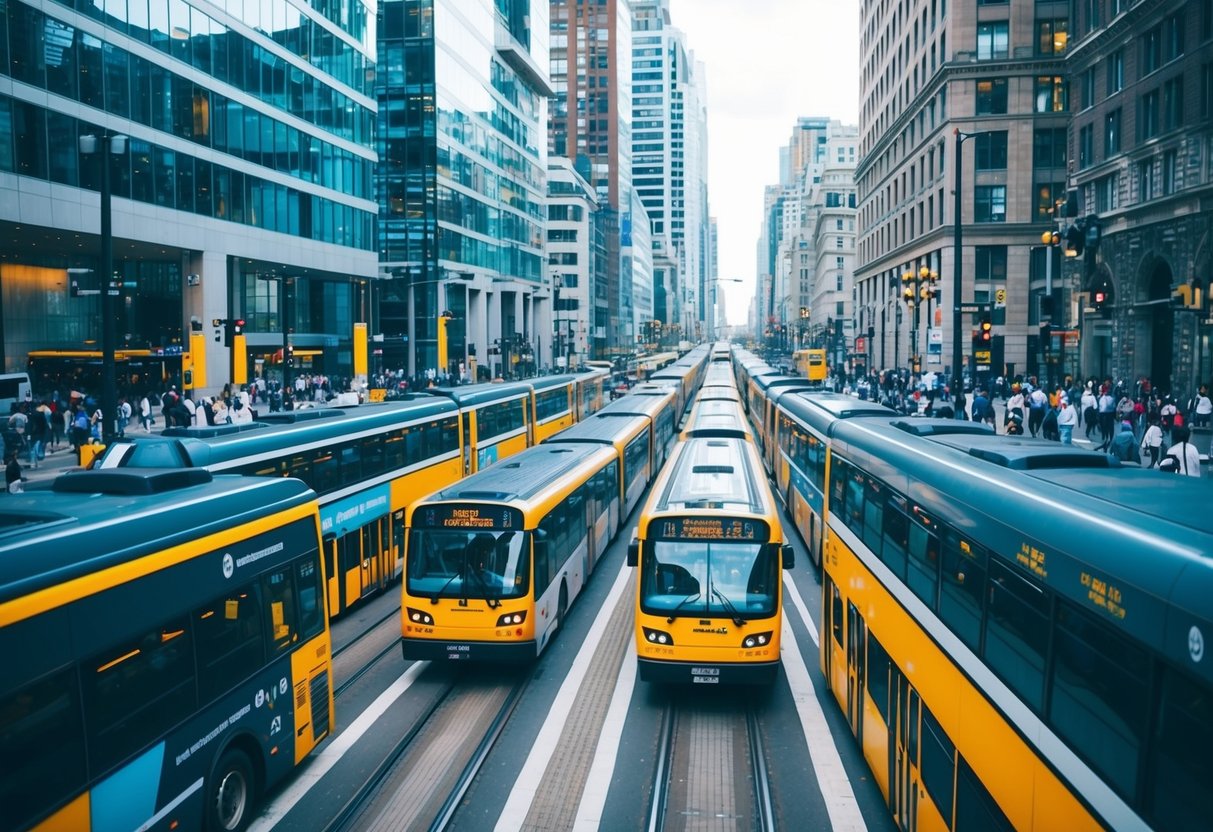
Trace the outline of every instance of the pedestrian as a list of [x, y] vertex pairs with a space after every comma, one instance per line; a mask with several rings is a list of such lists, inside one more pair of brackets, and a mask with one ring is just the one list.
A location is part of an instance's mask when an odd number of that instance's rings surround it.
[[1141, 460], [1131, 422], [1123, 419], [1119, 424], [1120, 430], [1109, 444], [1108, 453], [1123, 462], [1135, 462], [1140, 464]]
[[130, 421], [132, 414], [132, 409], [130, 404], [126, 397], [122, 397], [119, 402], [118, 407], [117, 437], [121, 438], [125, 438], [125, 430]]
[[1048, 407], [1048, 396], [1040, 387], [1034, 387], [1028, 395], [1027, 399], [1028, 403], [1029, 417], [1028, 427], [1032, 436], [1036, 437], [1041, 431]]
[[1154, 468], [1161, 461], [1161, 455], [1163, 436], [1157, 417], [1152, 417], [1141, 441], [1141, 449], [1143, 453], [1143, 461], [1148, 462], [1148, 467]]
[[1058, 408], [1050, 405], [1045, 410], [1045, 415], [1041, 421], [1040, 430], [1041, 437], [1047, 440], [1054, 441], [1060, 441], [1060, 433], [1058, 423], [1058, 416], [1059, 412]]
[[48, 409], [41, 403], [37, 408], [30, 411], [28, 415], [27, 430], [28, 460], [31, 467], [37, 469], [41, 461], [45, 460], [45, 445], [50, 433], [50, 425], [47, 417]]
[[5, 462], [6, 489], [7, 493], [14, 494], [22, 493], [24, 489], [23, 484], [22, 470], [17, 458], [17, 454], [13, 451], [8, 451]]
[[1024, 432], [1022, 416], [1017, 412], [1013, 412], [1007, 420], [1005, 426], [1006, 435], [1011, 436], [1022, 436]]
[[1012, 384], [1012, 396], [1008, 399], [1004, 416], [1004, 426], [1008, 426], [1013, 416], [1018, 414], [1021, 424], [1021, 429], [1020, 433], [1022, 433], [1022, 420], [1024, 413], [1025, 401], [1021, 386], [1018, 384]]
[[139, 413], [141, 426], [145, 432], [150, 432], [152, 424], [152, 416], [151, 407], [148, 396], [145, 395], [141, 397], [139, 404]]
[[1068, 397], [1063, 395], [1059, 401], [1060, 409], [1057, 415], [1057, 424], [1061, 443], [1065, 445], [1071, 445], [1073, 431], [1077, 421], [1077, 409], [1071, 405]]
[[1190, 441], [1190, 430], [1185, 426], [1176, 426], [1173, 430], [1173, 444], [1167, 450], [1166, 457], [1174, 457], [1177, 462], [1168, 464], [1165, 457], [1160, 467], [1166, 465], [1169, 469], [1187, 476], [1199, 478], [1202, 476], [1199, 451]]
[[1201, 385], [1200, 389], [1193, 398], [1193, 405], [1190, 411], [1191, 423], [1193, 427], [1205, 427], [1209, 425], [1211, 415], [1213, 415], [1213, 402], [1209, 397], [1206, 385]]
[[1115, 431], [1115, 413], [1116, 401], [1106, 388], [1099, 396], [1097, 400], [1099, 427], [1102, 441], [1097, 450], [1108, 450]]
[[1094, 391], [1092, 382], [1088, 381], [1080, 397], [1080, 410], [1082, 414], [1086, 439], [1091, 440], [1098, 425], [1098, 401]]

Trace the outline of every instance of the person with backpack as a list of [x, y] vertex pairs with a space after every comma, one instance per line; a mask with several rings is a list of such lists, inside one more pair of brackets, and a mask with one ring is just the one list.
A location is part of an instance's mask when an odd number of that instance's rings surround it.
[[79, 455], [80, 448], [87, 444], [89, 440], [90, 425], [87, 412], [82, 405], [75, 405], [72, 410], [71, 435], [72, 450]]
[[1149, 420], [1149, 425], [1146, 430], [1141, 441], [1141, 449], [1143, 453], [1143, 461], [1148, 460], [1148, 467], [1154, 468], [1161, 460], [1163, 435], [1156, 416]]
[[[1199, 450], [1190, 441], [1190, 430], [1185, 426], [1175, 426], [1172, 432], [1173, 442], [1160, 465], [1161, 469], [1183, 474], [1190, 477], [1200, 478], [1202, 475]], [[1169, 461], [1174, 458], [1174, 462]]]
[[1028, 426], [1031, 434], [1034, 438], [1039, 434], [1042, 428], [1049, 402], [1047, 394], [1040, 387], [1034, 387], [1028, 396], [1029, 421]]

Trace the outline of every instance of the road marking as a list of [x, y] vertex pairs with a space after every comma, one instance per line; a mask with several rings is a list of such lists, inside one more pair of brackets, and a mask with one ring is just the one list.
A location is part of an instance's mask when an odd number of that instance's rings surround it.
[[535, 796], [563, 730], [572, 706], [617, 603], [631, 575], [631, 568], [621, 563], [620, 571], [581, 648], [555, 698], [508, 798], [495, 829], [499, 832], [508, 832], [522, 828]]
[[[783, 640], [793, 648], [782, 650], [782, 658], [785, 672], [805, 737], [813, 768], [833, 829], [842, 832], [860, 832], [867, 828], [829, 726], [826, 721], [811, 678], [786, 615], [783, 622]], [[797, 607], [804, 619], [805, 625], [814, 630], [802, 602]]]
[[786, 595], [791, 597], [793, 603], [796, 607], [806, 627], [815, 646], [820, 650], [819, 636], [812, 617], [803, 600], [796, 584], [790, 573], [785, 572], [783, 577]]
[[416, 680], [429, 665], [429, 661], [418, 661], [413, 664], [366, 708], [359, 716], [324, 749], [303, 766], [289, 788], [283, 791], [248, 828], [247, 832], [269, 832], [301, 800]]
[[637, 657], [634, 637], [628, 643], [607, 714], [604, 721], [578, 809], [574, 826], [575, 831], [593, 832], [600, 828], [603, 811], [616, 763], [620, 741], [629, 710], [637, 675]]

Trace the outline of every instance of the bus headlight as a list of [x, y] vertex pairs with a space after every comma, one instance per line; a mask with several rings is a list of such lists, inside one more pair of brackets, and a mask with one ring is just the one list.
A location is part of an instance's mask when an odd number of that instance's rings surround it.
[[411, 623], [425, 625], [433, 625], [433, 618], [429, 613], [419, 610], [411, 608], [406, 608], [406, 614], [408, 619]]
[[752, 649], [765, 646], [770, 643], [772, 636], [772, 631], [765, 631], [767, 632], [754, 633], [747, 636], [743, 641], [742, 646], [747, 649]]
[[673, 639], [667, 632], [647, 627], [641, 627], [646, 640], [651, 643], [661, 645], [673, 645]]
[[525, 621], [526, 615], [526, 611], [516, 611], [518, 612], [507, 613], [498, 617], [497, 624], [498, 627], [504, 627], [521, 624]]

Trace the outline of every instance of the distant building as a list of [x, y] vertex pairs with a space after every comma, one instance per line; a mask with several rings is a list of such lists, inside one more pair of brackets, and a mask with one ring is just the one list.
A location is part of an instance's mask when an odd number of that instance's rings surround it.
[[606, 286], [595, 279], [606, 254], [598, 231], [597, 214], [598, 203], [596, 193], [564, 157], [551, 156], [548, 163], [548, 204], [547, 255], [553, 291], [551, 326], [541, 328], [547, 332], [551, 353], [540, 352], [540, 365], [577, 366], [594, 355], [593, 323], [597, 305], [605, 305]]
[[[1159, 389], [1185, 397], [1213, 377], [1213, 350], [1210, 346], [1209, 295], [1213, 273], [1213, 103], [1213, 4], [1175, 1], [1118, 5], [1124, 8], [1113, 15], [1107, 4], [1077, 4], [1066, 57], [1073, 121], [1067, 134], [1085, 251], [1067, 265], [1065, 288], [1054, 319], [1060, 328], [1080, 330], [1078, 365], [1082, 373], [1133, 381], [1145, 376]], [[1099, 243], [1093, 252], [1090, 245], [1098, 234]]]
[[[551, 320], [544, 246], [546, 216], [545, 111], [552, 90], [548, 78], [548, 4], [521, 0], [453, 4], [434, 0], [385, 0], [380, 7], [378, 34], [382, 66], [374, 89], [381, 108], [377, 134], [382, 160], [375, 174], [380, 208], [379, 239], [381, 280], [376, 282], [383, 365], [413, 373], [466, 371], [474, 362], [487, 377], [533, 372]], [[437, 317], [448, 311], [448, 367], [437, 367]], [[481, 59], [467, 60], [472, 49]]]

